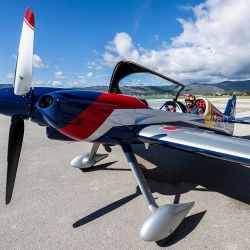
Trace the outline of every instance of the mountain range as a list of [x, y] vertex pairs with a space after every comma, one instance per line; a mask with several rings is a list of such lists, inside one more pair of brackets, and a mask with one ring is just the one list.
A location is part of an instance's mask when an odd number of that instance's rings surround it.
[[247, 80], [243, 81], [225, 81], [213, 84], [208, 84], [194, 83], [186, 86], [185, 88], [185, 92], [190, 92], [195, 94], [208, 95], [215, 95], [216, 93], [225, 94], [232, 92], [241, 93], [245, 93], [243, 92], [250, 94], [250, 80]]
[[[212, 84], [196, 83], [188, 84], [183, 91], [183, 93], [190, 93], [204, 95], [216, 95], [228, 94], [231, 92], [235, 92], [239, 94], [243, 94], [244, 93], [250, 95], [250, 80], [243, 81], [226, 81]], [[170, 91], [169, 90], [168, 86], [125, 86], [120, 88], [124, 94], [134, 95], [152, 96], [163, 95]], [[108, 91], [108, 86], [101, 86], [83, 87], [82, 89], [90, 90], [103, 91]], [[0, 88], [3, 87], [10, 87], [11, 85], [4, 84], [0, 84]]]

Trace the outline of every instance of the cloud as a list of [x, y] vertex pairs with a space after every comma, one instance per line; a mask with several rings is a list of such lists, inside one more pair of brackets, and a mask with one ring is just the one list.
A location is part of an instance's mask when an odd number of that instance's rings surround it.
[[93, 72], [89, 72], [85, 75], [89, 78], [90, 78], [94, 76]]
[[156, 34], [149, 40], [152, 41], [159, 41], [160, 39], [159, 35], [157, 34]]
[[12, 73], [8, 73], [6, 76], [7, 79], [14, 80], [14, 74]]
[[100, 62], [96, 62], [92, 61], [94, 62], [88, 62], [87, 64], [87, 68], [91, 70], [93, 69], [94, 70], [98, 71], [102, 70], [102, 65], [101, 67]]
[[50, 82], [51, 86], [56, 87], [62, 87], [64, 84], [60, 81], [52, 81]]
[[149, 67], [180, 80], [187, 82], [190, 81], [202, 81], [211, 82], [223, 80], [234, 80], [249, 79], [250, 75], [250, 32], [249, 25], [250, 21], [249, 8], [247, 1], [241, 0], [236, 1], [232, 0], [218, 1], [220, 0], [208, 0], [203, 3], [186, 9], [193, 11], [193, 18], [183, 19], [179, 18], [178, 21], [184, 30], [177, 36], [172, 38], [170, 44], [165, 42], [159, 49], [147, 49], [135, 44], [134, 43], [131, 36], [125, 32], [117, 33], [111, 42], [108, 43], [103, 54], [103, 60], [106, 65], [113, 66], [117, 62], [122, 59], [134, 61]]
[[46, 81], [42, 80], [34, 80], [32, 83], [33, 86], [46, 86], [47, 82], [46, 84]]
[[103, 57], [104, 61], [107, 65], [112, 66], [117, 62], [122, 59], [130, 60], [135, 61], [140, 61], [140, 55], [138, 50], [134, 45], [132, 41], [132, 39], [127, 33], [123, 32], [116, 34], [112, 42], [108, 42], [110, 43], [106, 46], [106, 51], [104, 52]]
[[11, 57], [12, 59], [17, 60], [17, 55], [16, 54], [12, 54]]
[[62, 71], [58, 71], [54, 73], [54, 77], [57, 79], [61, 79], [65, 78], [65, 76], [63, 72]]
[[81, 79], [85, 79], [85, 78], [84, 74], [80, 74], [76, 76], [78, 77], [76, 78]]
[[139, 5], [137, 11], [136, 9], [135, 14], [133, 22], [133, 30], [135, 34], [139, 28], [141, 21], [148, 10], [150, 6], [151, 2], [151, 0], [146, 0], [142, 1], [139, 1]]
[[81, 82], [80, 84], [79, 81], [78, 81], [71, 80], [67, 82], [67, 86], [70, 88], [77, 88], [81, 86]]
[[35, 54], [33, 56], [33, 68], [40, 69], [44, 69], [48, 68], [48, 66], [44, 64], [42, 60], [39, 55]]
[[81, 73], [76, 76], [76, 77], [81, 83], [85, 83], [88, 78], [93, 78], [94, 77], [94, 73], [93, 72], [89, 72], [87, 73]]

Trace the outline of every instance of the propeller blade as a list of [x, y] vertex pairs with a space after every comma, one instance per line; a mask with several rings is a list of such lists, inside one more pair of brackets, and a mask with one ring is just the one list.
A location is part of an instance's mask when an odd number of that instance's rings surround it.
[[25, 14], [23, 24], [20, 41], [17, 61], [16, 68], [14, 84], [14, 93], [17, 95], [24, 95], [28, 93], [30, 89], [32, 81], [32, 68], [33, 56], [34, 36], [34, 32], [35, 20], [33, 11], [29, 8], [27, 8]]
[[16, 175], [19, 160], [22, 146], [24, 131], [24, 120], [21, 118], [17, 116], [13, 116], [11, 120], [11, 123], [9, 133], [8, 153], [7, 160], [8, 165], [7, 166], [7, 173], [6, 192], [6, 206], [11, 201]]

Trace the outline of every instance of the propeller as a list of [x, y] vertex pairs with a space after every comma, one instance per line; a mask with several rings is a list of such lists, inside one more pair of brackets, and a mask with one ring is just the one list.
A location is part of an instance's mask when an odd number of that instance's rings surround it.
[[6, 193], [6, 198], [5, 202], [7, 206], [11, 200], [14, 186], [20, 155], [22, 146], [24, 131], [24, 120], [21, 118], [17, 116], [13, 116], [11, 120], [11, 123], [9, 133], [8, 151], [7, 160], [7, 172]]
[[33, 56], [34, 34], [34, 28], [35, 22], [34, 15], [33, 11], [29, 8], [27, 8], [25, 12], [20, 41], [19, 46], [17, 62], [15, 74], [14, 85], [14, 93], [17, 95], [24, 95], [28, 93], [30, 89], [32, 81], [32, 70]]
[[[29, 91], [31, 86], [32, 80], [32, 67], [33, 55], [34, 33], [34, 26], [35, 22], [34, 15], [33, 11], [28, 7], [25, 12], [19, 46], [18, 55], [15, 72], [14, 91], [15, 95], [20, 96], [22, 99]], [[23, 141], [24, 131], [24, 119], [29, 117], [19, 114], [23, 112], [18, 110], [18, 114], [13, 113], [12, 116], [9, 133], [8, 151], [7, 158], [7, 170], [6, 193], [6, 197], [5, 201], [6, 205], [10, 203], [12, 197], [17, 170], [21, 151]]]

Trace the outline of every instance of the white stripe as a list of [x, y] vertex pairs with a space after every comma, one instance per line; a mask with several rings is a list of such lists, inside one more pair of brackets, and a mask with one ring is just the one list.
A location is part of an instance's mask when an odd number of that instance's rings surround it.
[[[106, 133], [111, 129], [115, 127], [123, 126], [136, 125], [144, 125], [161, 123], [176, 122], [180, 121], [185, 122], [203, 127], [207, 127], [206, 125], [192, 120], [197, 119], [203, 119], [195, 115], [186, 113], [182, 114], [182, 113], [169, 112], [160, 110], [148, 109], [115, 109], [100, 127], [91, 135], [84, 140], [91, 142], [96, 140], [102, 136]], [[217, 128], [213, 128], [217, 130], [224, 131], [223, 129]]]

